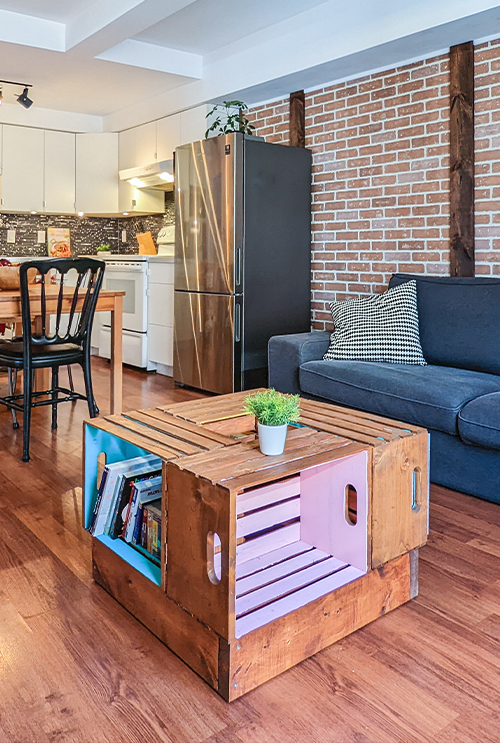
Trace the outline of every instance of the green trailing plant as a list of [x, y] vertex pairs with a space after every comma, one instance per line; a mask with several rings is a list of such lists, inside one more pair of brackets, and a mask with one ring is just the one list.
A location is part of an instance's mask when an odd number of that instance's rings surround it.
[[98, 253], [101, 252], [109, 251], [110, 249], [110, 244], [102, 244], [97, 247], [97, 251]]
[[261, 424], [271, 426], [277, 426], [298, 421], [300, 416], [299, 401], [299, 395], [293, 395], [283, 394], [272, 388], [267, 390], [254, 393], [246, 397], [244, 403], [244, 407], [245, 411], [255, 416]]
[[245, 134], [252, 135], [255, 128], [249, 121], [243, 113], [249, 109], [244, 102], [236, 100], [237, 101], [225, 101], [221, 104], [216, 104], [206, 116], [207, 120], [214, 114], [218, 114], [211, 125], [206, 131], [205, 138], [208, 138], [211, 132], [215, 132], [217, 136], [237, 132]]

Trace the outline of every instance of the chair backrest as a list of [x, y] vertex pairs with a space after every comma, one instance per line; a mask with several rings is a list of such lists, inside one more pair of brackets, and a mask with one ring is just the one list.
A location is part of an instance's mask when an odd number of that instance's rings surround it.
[[[91, 258], [26, 260], [20, 267], [20, 280], [24, 350], [29, 353], [30, 346], [65, 343], [75, 343], [82, 346], [89, 341], [97, 301], [103, 278], [105, 263]], [[30, 283], [36, 270], [41, 282], [34, 284]], [[34, 329], [32, 321], [34, 317], [39, 318]]]

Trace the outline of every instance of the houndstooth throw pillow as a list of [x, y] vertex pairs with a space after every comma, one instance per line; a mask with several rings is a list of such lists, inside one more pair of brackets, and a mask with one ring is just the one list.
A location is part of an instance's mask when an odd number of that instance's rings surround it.
[[330, 303], [334, 326], [334, 331], [331, 335], [329, 348], [323, 357], [324, 360], [352, 360], [393, 363], [398, 364], [426, 365], [420, 342], [417, 305], [417, 282], [413, 280], [390, 289], [382, 294], [347, 301]]

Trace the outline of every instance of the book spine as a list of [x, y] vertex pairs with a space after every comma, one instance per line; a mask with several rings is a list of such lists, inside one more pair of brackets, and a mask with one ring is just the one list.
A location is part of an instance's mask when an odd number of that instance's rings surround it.
[[152, 554], [153, 536], [153, 517], [152, 513], [148, 509], [147, 530], [147, 543], [146, 550]]
[[134, 528], [132, 538], [132, 544], [140, 544], [141, 530], [142, 526], [143, 512], [143, 508], [144, 507], [140, 506], [137, 511], [135, 519]]
[[101, 480], [91, 520], [89, 525], [88, 530], [91, 534], [94, 534], [97, 519], [100, 508], [108, 472], [109, 471], [105, 468], [102, 474]]
[[127, 519], [122, 536], [123, 539], [127, 542], [132, 542], [133, 536], [135, 529], [135, 522], [137, 514], [138, 498], [138, 490], [134, 485], [132, 489], [132, 495], [129, 510], [127, 515]]
[[119, 476], [117, 473], [110, 473], [107, 478], [102, 498], [93, 533], [94, 536], [105, 533], [106, 524], [108, 517], [109, 511], [113, 502], [114, 502], [113, 497], [117, 480]]
[[145, 506], [142, 513], [142, 522], [141, 531], [140, 546], [146, 549], [147, 541], [147, 528], [148, 510]]

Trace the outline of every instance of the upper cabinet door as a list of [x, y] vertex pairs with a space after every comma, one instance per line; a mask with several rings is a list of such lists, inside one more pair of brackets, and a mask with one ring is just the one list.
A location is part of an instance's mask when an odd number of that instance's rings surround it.
[[206, 116], [209, 108], [206, 104], [198, 107], [181, 112], [180, 117], [180, 144], [186, 144], [198, 141], [205, 138], [205, 133], [208, 127]]
[[118, 212], [118, 135], [114, 133], [100, 133], [96, 134], [76, 134], [76, 211], [88, 214], [114, 214]]
[[157, 149], [156, 144], [157, 140], [156, 127], [156, 122], [154, 121], [135, 128], [135, 166], [141, 166], [150, 164], [157, 161]]
[[45, 131], [45, 182], [44, 211], [48, 213], [63, 214], [70, 214], [75, 212], [75, 134], [53, 131]]
[[1, 209], [5, 212], [21, 212], [34, 211], [39, 212], [43, 210], [44, 185], [44, 131], [40, 129], [3, 125], [3, 166], [1, 182]]
[[176, 149], [181, 143], [181, 114], [175, 114], [157, 121], [157, 151], [158, 161], [171, 160]]
[[119, 169], [122, 170], [135, 167], [135, 129], [129, 129], [119, 133], [118, 137], [119, 139]]

